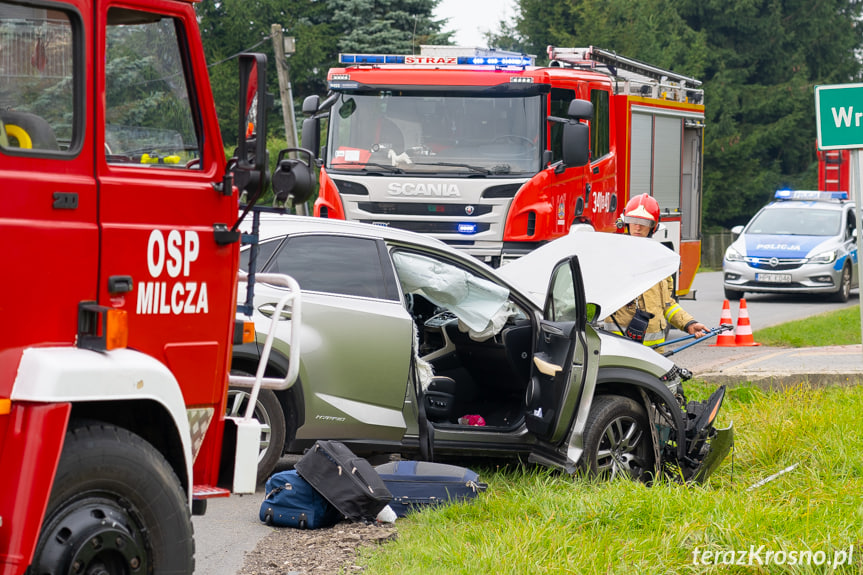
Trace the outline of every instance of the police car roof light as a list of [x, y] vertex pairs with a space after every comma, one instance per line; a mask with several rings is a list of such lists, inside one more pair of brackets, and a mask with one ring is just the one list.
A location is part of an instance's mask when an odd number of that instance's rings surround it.
[[834, 200], [848, 200], [848, 193], [843, 191], [841, 192], [833, 192], [806, 190], [777, 190], [774, 195], [775, 200], [802, 200], [815, 201], [819, 200], [823, 201]]

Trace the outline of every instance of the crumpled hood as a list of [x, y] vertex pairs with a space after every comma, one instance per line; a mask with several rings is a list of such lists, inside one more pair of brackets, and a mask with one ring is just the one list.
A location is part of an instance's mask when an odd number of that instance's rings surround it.
[[578, 256], [584, 283], [587, 303], [599, 304], [603, 315], [611, 314], [660, 281], [675, 273], [679, 268], [679, 256], [671, 250], [654, 240], [604, 232], [577, 231], [548, 243], [500, 268], [498, 274], [533, 300], [539, 307], [543, 309], [552, 271], [559, 261], [573, 255]]

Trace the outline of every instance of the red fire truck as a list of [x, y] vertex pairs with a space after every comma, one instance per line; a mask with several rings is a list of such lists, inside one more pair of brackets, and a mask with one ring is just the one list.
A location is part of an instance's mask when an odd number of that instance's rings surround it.
[[840, 150], [817, 150], [818, 163], [818, 175], [819, 179], [818, 190], [825, 191], [843, 191], [850, 192], [850, 151], [846, 149]]
[[[261, 428], [251, 417], [225, 418], [231, 348], [234, 341], [240, 235], [236, 230], [239, 188], [255, 191], [264, 178], [265, 142], [239, 141], [237, 160], [226, 162], [193, 4], [190, 0], [0, 0], [0, 175], [4, 190], [0, 218], [4, 279], [0, 286], [0, 308], [6, 326], [0, 338], [0, 574], [43, 573], [191, 573], [195, 567], [191, 514], [203, 513], [207, 497], [253, 491]], [[240, 61], [240, 125], [265, 133], [263, 104], [248, 106], [263, 78], [266, 58], [249, 54]], [[46, 275], [31, 285], [21, 284], [34, 269]]]
[[[531, 57], [503, 52], [424, 46], [420, 56], [340, 54], [340, 66], [328, 72], [329, 98], [307, 101], [303, 111], [313, 118], [329, 116], [328, 138], [323, 152], [319, 195], [314, 208], [315, 215], [374, 223], [429, 233], [496, 266], [566, 233], [575, 225], [606, 232], [617, 232], [616, 222], [630, 196], [646, 192], [654, 196], [662, 207], [664, 228], [658, 238], [680, 253], [682, 262], [676, 291], [687, 294], [700, 260], [700, 225], [704, 112], [703, 93], [697, 80], [596, 48], [549, 48], [550, 65], [536, 68]], [[592, 102], [590, 163], [582, 166], [561, 163], [564, 147], [562, 123], [570, 102], [577, 99]], [[304, 147], [318, 153], [317, 144], [303, 139]]]

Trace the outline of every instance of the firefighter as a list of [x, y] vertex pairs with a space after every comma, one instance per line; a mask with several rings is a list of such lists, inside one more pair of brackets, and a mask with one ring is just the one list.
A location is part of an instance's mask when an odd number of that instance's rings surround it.
[[[605, 319], [605, 329], [651, 346], [664, 343], [666, 328], [668, 324], [698, 338], [707, 334], [708, 328], [696, 320], [678, 304], [674, 298], [673, 277], [668, 277], [650, 288], [634, 300]], [[656, 199], [647, 194], [642, 194], [631, 199], [626, 205], [620, 225], [624, 226], [629, 235], [639, 237], [650, 238], [657, 229], [660, 219], [659, 205]], [[656, 351], [662, 351], [661, 347], [656, 347]]]

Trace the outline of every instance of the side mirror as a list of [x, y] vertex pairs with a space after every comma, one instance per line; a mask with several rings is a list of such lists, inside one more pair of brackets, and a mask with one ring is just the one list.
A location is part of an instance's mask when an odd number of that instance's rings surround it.
[[589, 126], [580, 122], [580, 120], [592, 120], [594, 112], [593, 104], [587, 100], [573, 99], [568, 105], [567, 116], [572, 119], [564, 125], [562, 140], [562, 159], [565, 167], [580, 167], [588, 164], [590, 160]]
[[590, 121], [593, 120], [594, 109], [592, 103], [586, 100], [574, 99], [570, 102], [567, 113], [567, 116], [576, 120], [586, 120]]
[[312, 117], [308, 117], [303, 120], [301, 134], [301, 145], [305, 150], [310, 150], [315, 158], [319, 157], [320, 153], [320, 119]]
[[[272, 176], [272, 182], [274, 194], [277, 200], [281, 202], [289, 202], [294, 205], [307, 201], [313, 194], [317, 185], [317, 179], [314, 162], [314, 156], [308, 149], [300, 148], [288, 148], [279, 152], [277, 167]], [[288, 152], [296, 152], [300, 155], [308, 155], [308, 162], [286, 157]]]
[[562, 158], [563, 164], [567, 167], [578, 167], [587, 165], [590, 160], [590, 152], [589, 129], [587, 124], [574, 122], [565, 124], [563, 128], [562, 143]]
[[599, 304], [591, 303], [586, 303], [586, 319], [587, 323], [593, 324], [597, 322], [601, 319], [601, 307]]
[[238, 142], [235, 169], [235, 182], [240, 191], [246, 190], [252, 198], [259, 196], [263, 191], [268, 175], [268, 162], [266, 144], [267, 125], [266, 110], [266, 98], [264, 92], [266, 88], [266, 68], [267, 60], [265, 54], [241, 54], [239, 58], [239, 73], [240, 79]]
[[732, 234], [735, 236], [739, 236], [742, 232], [745, 226], [741, 225], [737, 225], [732, 228], [731, 229]]
[[317, 113], [319, 107], [320, 101], [320, 97], [317, 95], [310, 95], [304, 99], [302, 106], [302, 113], [306, 116], [311, 116]]

